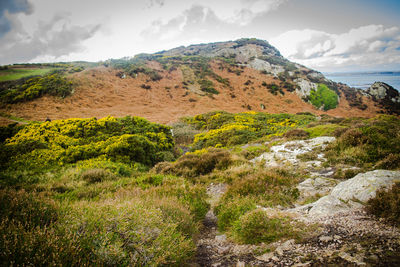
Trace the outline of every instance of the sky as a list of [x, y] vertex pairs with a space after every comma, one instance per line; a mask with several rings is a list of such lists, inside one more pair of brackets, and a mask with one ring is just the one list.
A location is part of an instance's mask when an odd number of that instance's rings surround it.
[[94, 61], [133, 56], [140, 53], [152, 53], [184, 45], [233, 40], [241, 38], [257, 38], [266, 40], [280, 50], [282, 55], [293, 61], [323, 72], [362, 71], [400, 71], [400, 0], [111, 0], [0, 0], [0, 65], [19, 63], [70, 61]]

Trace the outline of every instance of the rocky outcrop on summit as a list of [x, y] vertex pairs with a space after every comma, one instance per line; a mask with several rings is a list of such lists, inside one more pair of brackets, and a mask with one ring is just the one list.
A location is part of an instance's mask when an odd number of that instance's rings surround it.
[[398, 91], [391, 86], [383, 82], [376, 82], [370, 86], [371, 87], [366, 90], [366, 93], [373, 97], [372, 98], [372, 99], [378, 102], [381, 106], [386, 108], [390, 113], [393, 113], [400, 114], [400, 95], [399, 91]]

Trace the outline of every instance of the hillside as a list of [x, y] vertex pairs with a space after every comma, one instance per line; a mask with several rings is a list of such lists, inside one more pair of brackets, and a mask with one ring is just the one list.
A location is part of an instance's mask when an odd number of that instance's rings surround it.
[[[9, 66], [6, 72], [24, 76], [0, 82], [1, 122], [9, 125], [0, 129], [0, 265], [9, 266], [322, 266], [400, 266], [400, 116], [379, 113], [397, 113], [400, 100], [397, 90], [383, 83], [375, 83], [366, 93], [327, 80], [319, 73], [286, 60], [267, 42], [251, 39], [237, 41], [177, 48], [159, 53], [97, 63], [78, 62], [16, 66]], [[39, 76], [31, 76], [38, 71], [47, 72]]]
[[[39, 98], [22, 101], [3, 101], [0, 110], [1, 114], [30, 120], [63, 119], [74, 117], [95, 117], [135, 115], [144, 117], [154, 122], [167, 123], [176, 121], [181, 117], [217, 110], [223, 110], [231, 112], [240, 112], [248, 110], [276, 113], [283, 112], [287, 113], [308, 112], [343, 117], [351, 116], [370, 117], [383, 112], [394, 113], [398, 112], [399, 103], [383, 102], [368, 93], [328, 80], [320, 73], [287, 60], [280, 55], [279, 51], [264, 41], [255, 39], [241, 39], [235, 41], [187, 46], [151, 54], [141, 54], [131, 58], [106, 61], [96, 67], [86, 64], [85, 70], [68, 71], [63, 75], [73, 82], [73, 93], [64, 98], [41, 93]], [[0, 85], [2, 96], [10, 90], [18, 90], [13, 83]], [[4, 123], [8, 122], [3, 118]]]

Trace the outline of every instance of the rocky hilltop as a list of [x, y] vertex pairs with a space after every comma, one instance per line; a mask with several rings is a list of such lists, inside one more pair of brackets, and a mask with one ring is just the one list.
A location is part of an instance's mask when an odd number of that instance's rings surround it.
[[377, 102], [382, 106], [387, 108], [390, 112], [397, 114], [400, 114], [400, 96], [399, 91], [398, 91], [391, 86], [383, 82], [376, 82], [368, 88], [366, 92], [368, 94]]
[[[363, 91], [329, 80], [321, 73], [285, 59], [276, 48], [265, 41], [256, 39], [241, 39], [233, 41], [194, 45], [176, 48], [151, 54], [143, 54], [120, 59], [111, 59], [97, 64], [81, 65], [70, 69], [63, 75], [74, 84], [69, 95], [61, 99], [54, 93], [34, 93], [35, 84], [26, 85], [24, 80], [9, 82], [1, 87], [2, 94], [8, 96], [0, 108], [0, 112], [29, 120], [60, 119], [72, 117], [94, 117], [136, 115], [158, 122], [167, 123], [174, 121], [181, 117], [217, 110], [225, 110], [231, 112], [241, 112], [250, 110], [274, 113], [283, 112], [287, 113], [308, 112], [316, 114], [326, 114], [339, 117], [353, 116], [370, 117], [380, 113], [399, 113], [399, 103], [379, 98], [384, 94], [392, 100], [392, 90], [388, 87], [381, 87], [378, 98], [374, 90]], [[20, 95], [7, 94], [11, 89], [14, 93], [20, 91]]]

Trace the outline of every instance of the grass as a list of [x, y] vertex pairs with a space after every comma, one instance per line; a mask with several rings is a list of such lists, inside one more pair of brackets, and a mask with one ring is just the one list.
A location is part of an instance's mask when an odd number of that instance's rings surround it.
[[[260, 245], [287, 239], [304, 240], [315, 228], [309, 228], [279, 210], [285, 207], [292, 207], [299, 202], [299, 192], [296, 187], [305, 177], [290, 169], [267, 169], [262, 163], [254, 164], [248, 160], [269, 150], [270, 146], [287, 139], [308, 138], [323, 135], [334, 135], [338, 140], [328, 145], [326, 154], [329, 164], [337, 167], [336, 178], [351, 178], [358, 172], [376, 168], [400, 169], [399, 118], [383, 115], [370, 119], [340, 119], [324, 116], [318, 122], [313, 114], [269, 114], [252, 112], [235, 114], [223, 112], [214, 112], [183, 119], [171, 127], [152, 123], [137, 117], [93, 119], [75, 119], [40, 123], [36, 122], [21, 126], [12, 126], [1, 129], [0, 162], [0, 260], [4, 265], [161, 266], [185, 266], [191, 261], [196, 249], [195, 242], [201, 230], [201, 223], [210, 207], [207, 201], [206, 187], [211, 183], [220, 182], [228, 185], [227, 190], [215, 205], [214, 210], [218, 220], [218, 228], [236, 243]], [[368, 211], [376, 216], [398, 224], [399, 184], [388, 191], [379, 191], [376, 198], [367, 203]], [[198, 150], [193, 149], [199, 136], [217, 148], [205, 146]], [[299, 158], [310, 161], [323, 151], [316, 150]], [[248, 127], [245, 133], [228, 129], [231, 125]], [[180, 156], [178, 146], [192, 147], [192, 151]], [[320, 195], [300, 200], [303, 204], [315, 201]], [[340, 170], [350, 164], [359, 165], [357, 169]], [[263, 138], [278, 138], [268, 144], [262, 144]], [[224, 142], [226, 131], [228, 139], [234, 141]], [[254, 144], [242, 145], [252, 139]], [[256, 131], [264, 133], [261, 138]], [[256, 136], [246, 136], [250, 132]]]
[[34, 76], [41, 76], [46, 74], [55, 69], [53, 68], [8, 68], [10, 69], [0, 70], [0, 82], [7, 81], [17, 80], [22, 78]]

